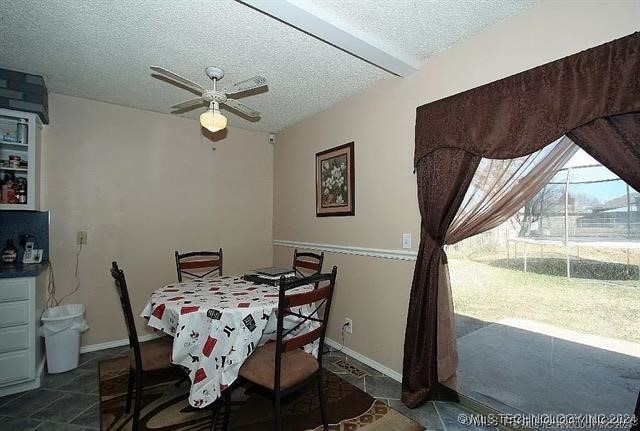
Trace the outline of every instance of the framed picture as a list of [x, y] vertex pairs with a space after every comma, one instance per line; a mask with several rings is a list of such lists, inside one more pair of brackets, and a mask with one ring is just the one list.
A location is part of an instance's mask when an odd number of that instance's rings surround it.
[[317, 217], [326, 216], [355, 216], [355, 186], [354, 163], [354, 143], [352, 142], [317, 153], [316, 154], [316, 213]]

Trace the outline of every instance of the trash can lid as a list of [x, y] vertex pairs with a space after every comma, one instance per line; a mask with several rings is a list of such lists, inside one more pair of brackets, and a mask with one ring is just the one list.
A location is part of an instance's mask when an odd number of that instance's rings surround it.
[[78, 317], [83, 315], [85, 311], [85, 306], [82, 304], [70, 304], [48, 308], [44, 311], [41, 317], [41, 321], [56, 321], [69, 319]]

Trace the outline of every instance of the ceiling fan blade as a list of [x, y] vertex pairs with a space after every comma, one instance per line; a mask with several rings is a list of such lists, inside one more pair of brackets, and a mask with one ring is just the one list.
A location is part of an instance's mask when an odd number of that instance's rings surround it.
[[267, 81], [265, 77], [257, 75], [258, 76], [235, 83], [231, 88], [224, 91], [228, 94], [233, 94], [250, 90], [261, 87], [267, 85]]
[[197, 98], [192, 99], [176, 104], [172, 105], [171, 108], [175, 110], [180, 110], [192, 107], [194, 107], [203, 103], [204, 101], [205, 100], [201, 97], [197, 97]]
[[202, 86], [165, 68], [157, 66], [150, 66], [151, 70], [164, 76], [169, 78], [174, 81], [198, 93], [202, 94], [205, 90]]
[[234, 99], [228, 99], [223, 103], [249, 117], [255, 118], [260, 117], [260, 112], [257, 111], [238, 101]]

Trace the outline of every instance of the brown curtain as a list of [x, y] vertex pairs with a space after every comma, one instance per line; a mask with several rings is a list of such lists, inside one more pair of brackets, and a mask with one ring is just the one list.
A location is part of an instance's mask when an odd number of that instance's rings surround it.
[[419, 107], [416, 114], [416, 132], [415, 163], [417, 175], [419, 204], [422, 221], [421, 241], [412, 284], [405, 336], [402, 393], [402, 401], [410, 407], [416, 407], [428, 400], [443, 396], [438, 381], [438, 282], [442, 265], [447, 261], [443, 249], [446, 233], [465, 195], [481, 158], [510, 159], [530, 154], [566, 134], [580, 146], [636, 189], [640, 189], [640, 142], [637, 138], [640, 127], [640, 32], [478, 88]]
[[446, 258], [443, 249], [446, 233], [464, 197], [459, 190], [466, 190], [480, 161], [480, 157], [458, 149], [444, 148], [432, 152], [421, 160], [417, 167], [419, 209], [422, 217], [421, 230], [421, 239], [414, 274], [409, 305], [407, 327], [405, 337], [402, 401], [409, 407], [419, 406], [438, 389], [431, 384], [438, 380], [436, 336], [424, 336], [430, 334], [435, 335], [437, 328], [438, 296], [436, 290], [421, 288], [425, 286], [437, 286], [440, 275], [439, 269]]
[[[596, 159], [637, 190], [640, 183], [640, 167], [638, 163], [640, 159], [640, 111], [626, 114], [596, 119], [571, 131], [567, 134], [573, 141]], [[640, 85], [640, 75], [636, 84]]]
[[[491, 159], [509, 159], [530, 154], [566, 134], [573, 139], [571, 131], [594, 120], [632, 113], [636, 113], [630, 121], [635, 122], [640, 111], [640, 31], [631, 35], [588, 50], [459, 94], [418, 107], [416, 114], [415, 148], [414, 159], [416, 163], [427, 154], [435, 149], [445, 147], [457, 148]], [[582, 146], [577, 138], [576, 143]]]

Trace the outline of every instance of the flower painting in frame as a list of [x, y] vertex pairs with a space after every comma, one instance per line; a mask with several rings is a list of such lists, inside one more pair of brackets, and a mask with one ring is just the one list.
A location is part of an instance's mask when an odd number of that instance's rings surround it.
[[350, 216], [355, 215], [354, 143], [352, 142], [317, 153], [316, 154], [316, 216]]

